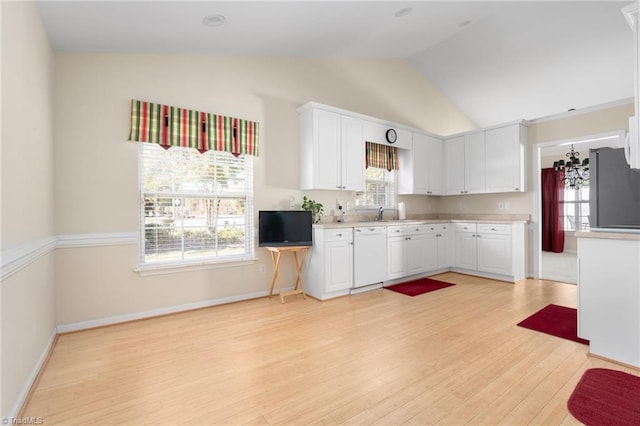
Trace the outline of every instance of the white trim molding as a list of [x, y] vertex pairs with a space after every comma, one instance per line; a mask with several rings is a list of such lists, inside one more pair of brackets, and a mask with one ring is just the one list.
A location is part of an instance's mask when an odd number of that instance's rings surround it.
[[138, 244], [138, 234], [135, 232], [114, 232], [112, 233], [101, 233], [79, 234], [66, 234], [57, 236], [58, 241], [57, 248], [79, 248], [84, 247], [107, 246], [121, 245]]
[[[58, 334], [66, 333], [132, 321], [198, 309], [219, 305], [259, 298], [268, 296], [269, 291], [261, 291], [253, 293], [207, 300], [185, 304], [165, 307], [152, 310], [101, 318], [87, 321], [58, 325], [57, 330]], [[292, 291], [293, 287], [283, 288], [283, 292]], [[273, 295], [277, 296], [278, 292], [274, 291]]]
[[26, 243], [19, 246], [2, 251], [1, 256], [0, 282], [4, 280], [37, 260], [41, 257], [53, 252], [57, 245], [57, 237], [50, 236]]
[[54, 327], [48, 341], [40, 355], [29, 376], [25, 382], [19, 394], [9, 412], [7, 416], [5, 416], [3, 420], [8, 419], [16, 419], [20, 410], [25, 403], [30, 391], [48, 358], [58, 334], [56, 329]]
[[113, 233], [69, 234], [63, 235], [51, 236], [32, 241], [13, 248], [3, 250], [0, 256], [0, 282], [36, 261], [41, 257], [50, 253], [56, 249], [122, 245], [138, 244], [138, 234], [135, 232], [115, 232]]

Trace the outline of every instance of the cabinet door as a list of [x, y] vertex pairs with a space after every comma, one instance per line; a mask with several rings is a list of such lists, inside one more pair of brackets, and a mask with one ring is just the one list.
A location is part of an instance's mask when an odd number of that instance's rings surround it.
[[419, 247], [414, 248], [421, 251], [420, 256], [423, 260], [424, 264], [424, 271], [432, 271], [438, 269], [438, 238], [436, 232], [431, 232], [422, 236], [424, 243]]
[[506, 275], [512, 275], [511, 236], [507, 235], [478, 234], [477, 241], [477, 267], [478, 271]]
[[481, 193], [485, 192], [485, 171], [486, 167], [485, 160], [485, 132], [478, 132], [464, 136], [464, 145], [465, 149], [464, 156], [464, 179], [465, 193]]
[[398, 153], [400, 164], [400, 170], [398, 170], [398, 194], [427, 194], [427, 166], [426, 168], [428, 149], [428, 136], [423, 134], [413, 132], [413, 144], [411, 150], [401, 149]]
[[448, 268], [453, 265], [453, 259], [452, 245], [450, 239], [451, 234], [447, 232], [440, 232], [436, 235], [437, 237], [437, 262], [436, 269]]
[[314, 189], [338, 189], [342, 184], [340, 180], [341, 168], [341, 137], [340, 114], [317, 109], [313, 111], [313, 126], [314, 150], [313, 154], [314, 182]]
[[353, 191], [365, 191], [365, 141], [363, 137], [363, 120], [346, 116], [342, 116], [342, 140], [341, 183], [342, 189]]
[[464, 137], [458, 137], [447, 140], [444, 144], [446, 171], [446, 189], [445, 193], [450, 195], [463, 194], [465, 190], [464, 184], [465, 180], [464, 172], [465, 166], [465, 150]]
[[420, 234], [418, 235], [412, 235], [407, 237], [406, 244], [407, 270], [407, 275], [422, 273], [428, 271], [428, 262], [430, 262], [429, 258], [433, 259], [436, 255], [436, 248], [435, 235], [432, 237], [425, 234]]
[[[431, 137], [427, 137], [426, 168], [426, 193], [429, 195], [443, 195], [443, 180], [444, 182], [443, 170], [444, 148], [442, 140]], [[417, 168], [422, 169], [421, 164], [423, 163], [418, 163]]]
[[325, 268], [326, 276], [325, 289], [327, 293], [333, 291], [351, 288], [353, 283], [353, 247], [350, 242], [342, 241], [336, 241], [334, 242], [327, 242], [325, 246], [326, 252], [326, 259]]
[[405, 236], [397, 237], [388, 238], [388, 278], [391, 279], [399, 278], [407, 275], [406, 271], [405, 246]]
[[455, 234], [455, 254], [454, 263], [455, 267], [473, 270], [477, 270], [477, 251], [475, 234], [471, 233], [462, 232]]
[[486, 131], [485, 142], [486, 164], [486, 192], [506, 192], [523, 191], [523, 170], [524, 148], [521, 143], [520, 134], [521, 130], [519, 124]]

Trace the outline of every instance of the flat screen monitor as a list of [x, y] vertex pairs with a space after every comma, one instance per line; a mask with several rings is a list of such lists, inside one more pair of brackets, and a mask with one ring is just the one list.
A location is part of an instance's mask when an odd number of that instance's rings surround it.
[[272, 210], [270, 211], [259, 211], [259, 246], [312, 246], [312, 228], [313, 220], [311, 211], [279, 210]]

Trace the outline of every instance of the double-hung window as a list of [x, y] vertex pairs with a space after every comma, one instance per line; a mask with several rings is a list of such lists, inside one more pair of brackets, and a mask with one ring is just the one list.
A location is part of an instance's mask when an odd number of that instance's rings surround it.
[[140, 195], [141, 199], [140, 220], [140, 253], [139, 263], [142, 268], [147, 267], [178, 266], [203, 263], [245, 261], [254, 258], [253, 229], [253, 157], [249, 155], [234, 155], [227, 152], [210, 150], [203, 153], [191, 148], [173, 147], [167, 150], [156, 144], [140, 143]]
[[563, 225], [565, 231], [577, 231], [588, 230], [590, 225], [589, 218], [589, 185], [585, 185], [577, 189], [567, 187], [564, 189], [563, 214], [564, 214]]
[[397, 170], [389, 170], [382, 168], [368, 167], [365, 172], [365, 191], [356, 193], [356, 207], [367, 209], [376, 209], [380, 207], [387, 208], [395, 208], [397, 192], [397, 185], [396, 180], [397, 174]]

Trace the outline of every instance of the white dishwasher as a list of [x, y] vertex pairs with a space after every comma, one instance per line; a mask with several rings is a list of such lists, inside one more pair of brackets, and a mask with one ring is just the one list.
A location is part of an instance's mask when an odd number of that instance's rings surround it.
[[387, 237], [386, 226], [373, 226], [371, 227], [358, 227], [354, 228], [354, 288], [357, 288], [379, 283], [387, 279]]

